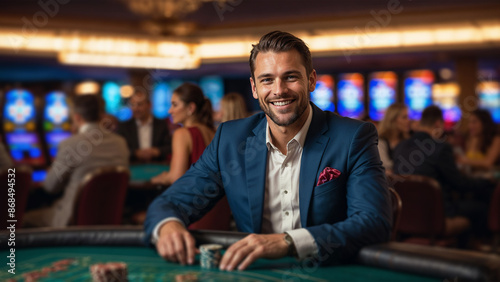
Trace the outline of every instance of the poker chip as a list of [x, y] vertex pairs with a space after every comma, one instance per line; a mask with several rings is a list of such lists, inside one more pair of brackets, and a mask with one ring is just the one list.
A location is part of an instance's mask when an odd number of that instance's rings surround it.
[[202, 268], [209, 269], [213, 269], [218, 268], [219, 263], [221, 258], [221, 251], [223, 247], [222, 245], [216, 244], [206, 244], [200, 246], [200, 263]]
[[94, 264], [90, 267], [90, 271], [92, 278], [93, 282], [119, 282], [128, 281], [127, 277], [128, 273], [127, 266], [125, 263], [119, 262], [111, 262], [107, 263]]

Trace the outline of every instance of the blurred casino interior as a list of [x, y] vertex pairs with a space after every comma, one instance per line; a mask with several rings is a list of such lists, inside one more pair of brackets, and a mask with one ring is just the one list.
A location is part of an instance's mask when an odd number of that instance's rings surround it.
[[[66, 98], [83, 93], [98, 93], [106, 102], [106, 111], [123, 121], [132, 116], [127, 101], [134, 87], [142, 87], [151, 92], [154, 116], [167, 119], [172, 90], [183, 81], [191, 81], [199, 84], [217, 109], [224, 93], [237, 92], [244, 94], [249, 109], [254, 112], [259, 110], [257, 101], [252, 98], [249, 80], [248, 56], [252, 45], [264, 34], [273, 30], [288, 31], [302, 38], [312, 50], [314, 67], [319, 75], [317, 89], [310, 97], [318, 106], [349, 117], [379, 121], [390, 104], [397, 101], [406, 103], [410, 108], [411, 119], [418, 119], [422, 108], [433, 103], [443, 108], [448, 129], [459, 123], [462, 114], [478, 107], [488, 108], [496, 121], [500, 122], [500, 4], [497, 0], [447, 0], [443, 1], [425, 0], [344, 1], [226, 0], [18, 0], [2, 2], [0, 13], [0, 88], [2, 108], [2, 138], [14, 127], [6, 109], [15, 101], [8, 93], [22, 93], [31, 115], [17, 121], [26, 124], [26, 131], [59, 128], [69, 131], [69, 124], [59, 115], [67, 115], [67, 110], [61, 109], [58, 115], [45, 115], [46, 109], [56, 104], [64, 107]], [[67, 135], [59, 134], [52, 141], [56, 143]]]

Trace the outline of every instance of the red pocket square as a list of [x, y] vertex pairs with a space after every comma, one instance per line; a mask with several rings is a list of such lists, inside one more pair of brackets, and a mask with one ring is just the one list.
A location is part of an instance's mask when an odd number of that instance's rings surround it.
[[334, 179], [340, 176], [341, 172], [338, 170], [330, 167], [326, 167], [321, 173], [318, 180], [317, 185], [318, 186]]

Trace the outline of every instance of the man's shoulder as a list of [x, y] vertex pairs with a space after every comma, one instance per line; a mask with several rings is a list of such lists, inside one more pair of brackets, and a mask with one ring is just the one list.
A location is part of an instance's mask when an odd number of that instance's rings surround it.
[[[360, 128], [367, 127], [371, 128], [372, 130], [376, 130], [375, 126], [372, 123], [363, 121], [356, 119], [351, 118], [342, 116], [336, 113], [328, 111], [321, 111], [323, 118], [322, 117], [323, 122], [327, 124], [330, 133], [337, 134], [341, 131], [345, 134], [353, 134], [359, 130]], [[314, 123], [310, 126], [317, 126], [319, 125]]]
[[241, 119], [233, 120], [225, 122], [218, 127], [235, 132], [242, 131], [240, 132], [250, 131], [262, 124], [266, 120], [265, 115], [263, 112], [259, 112], [249, 117]]

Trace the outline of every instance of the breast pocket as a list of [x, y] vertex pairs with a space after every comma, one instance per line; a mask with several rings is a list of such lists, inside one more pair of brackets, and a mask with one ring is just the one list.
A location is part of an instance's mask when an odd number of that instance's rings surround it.
[[311, 200], [310, 213], [307, 220], [313, 225], [325, 224], [326, 223], [332, 224], [345, 219], [347, 214], [346, 191], [345, 182], [340, 179], [335, 179], [321, 185], [314, 187], [313, 195]]

